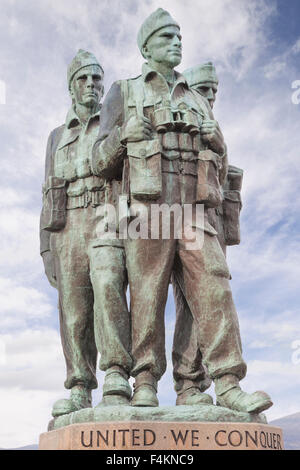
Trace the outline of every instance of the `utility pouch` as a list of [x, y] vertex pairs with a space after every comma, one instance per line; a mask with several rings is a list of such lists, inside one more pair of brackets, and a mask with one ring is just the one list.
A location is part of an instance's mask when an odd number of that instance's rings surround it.
[[62, 178], [51, 176], [50, 175], [43, 186], [43, 207], [41, 219], [41, 229], [46, 230], [52, 232], [60, 231], [65, 227], [66, 221], [66, 205], [67, 201], [66, 184], [66, 180]]
[[197, 185], [196, 202], [200, 203], [205, 204], [206, 207], [217, 207], [221, 204], [223, 199], [220, 185], [219, 180], [219, 167], [218, 162], [219, 156], [211, 150], [207, 149], [199, 152], [198, 156], [197, 179]]
[[224, 236], [226, 245], [236, 245], [240, 243], [240, 211], [242, 207], [241, 196], [240, 190], [241, 191], [243, 175], [243, 170], [235, 166], [229, 165], [228, 170], [227, 178], [224, 191], [223, 212], [224, 232]]
[[241, 206], [241, 198], [240, 191], [236, 190], [224, 190], [223, 212], [224, 228], [224, 236], [226, 245], [238, 245], [240, 242], [240, 224], [239, 222]]
[[162, 192], [162, 181], [161, 158], [161, 146], [158, 139], [146, 140], [138, 142], [127, 142], [127, 153], [129, 161], [130, 194], [137, 199], [156, 199], [160, 197]]

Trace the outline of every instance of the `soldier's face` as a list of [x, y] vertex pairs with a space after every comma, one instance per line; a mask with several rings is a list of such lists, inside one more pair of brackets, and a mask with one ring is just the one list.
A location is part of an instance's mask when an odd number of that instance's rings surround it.
[[71, 86], [71, 95], [75, 102], [75, 103], [80, 104], [86, 107], [93, 107], [98, 104], [103, 95], [103, 75], [102, 71], [99, 66], [90, 65], [92, 66], [87, 66], [79, 70], [74, 76]]
[[182, 54], [182, 45], [180, 31], [176, 26], [169, 26], [162, 28], [153, 34], [148, 40], [144, 48], [145, 56], [151, 61], [171, 67], [175, 67], [181, 62]]
[[216, 94], [218, 90], [218, 85], [214, 82], [206, 82], [192, 87], [198, 91], [198, 92], [208, 100], [211, 108], [213, 108], [215, 100], [216, 100]]

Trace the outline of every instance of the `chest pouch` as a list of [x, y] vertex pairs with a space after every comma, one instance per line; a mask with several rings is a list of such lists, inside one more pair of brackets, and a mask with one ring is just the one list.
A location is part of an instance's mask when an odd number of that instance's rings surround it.
[[208, 207], [215, 207], [219, 206], [222, 202], [222, 196], [221, 189], [219, 181], [219, 173], [218, 158], [220, 157], [211, 150], [208, 149], [200, 151], [198, 155], [197, 174], [197, 183], [196, 202], [204, 204]]
[[41, 229], [48, 230], [46, 231], [54, 232], [62, 230], [65, 226], [66, 222], [66, 204], [67, 200], [66, 187], [66, 180], [58, 177], [50, 176], [46, 181], [43, 187], [43, 207], [41, 221]]
[[135, 142], [127, 142], [127, 152], [129, 163], [130, 194], [137, 199], [156, 199], [160, 197], [162, 192], [162, 181], [161, 158], [161, 146], [158, 139]]

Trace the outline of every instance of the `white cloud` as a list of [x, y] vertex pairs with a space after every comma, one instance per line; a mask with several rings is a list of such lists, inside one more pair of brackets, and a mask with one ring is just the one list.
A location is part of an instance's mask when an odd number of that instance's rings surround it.
[[274, 404], [270, 409], [265, 412], [268, 420], [269, 421], [298, 412], [300, 407], [299, 391], [300, 383], [300, 366], [292, 364], [291, 362], [254, 360], [256, 361], [249, 361], [247, 377], [241, 383], [242, 389], [252, 394], [255, 390], [263, 390], [271, 396]]
[[251, 312], [247, 312], [247, 315], [243, 314], [243, 318], [241, 322], [243, 330], [245, 333], [245, 342], [249, 343], [248, 348], [278, 348], [280, 344], [281, 346], [291, 348], [292, 342], [296, 339], [300, 339], [300, 334], [299, 311], [280, 311], [280, 314], [274, 314], [269, 319], [264, 313], [259, 313], [255, 315], [255, 322], [251, 316]]
[[52, 405], [54, 401], [63, 397], [55, 392], [30, 390], [24, 390], [17, 387], [12, 388], [0, 390], [0, 400], [1, 418], [2, 424], [0, 432], [0, 447], [8, 449], [34, 444], [38, 444], [40, 434], [47, 431], [47, 425], [51, 418], [50, 414]]
[[47, 425], [51, 417], [51, 409], [55, 400], [66, 397], [67, 393], [63, 386], [65, 378], [65, 369], [59, 335], [57, 331], [47, 328], [40, 330], [32, 330], [28, 329], [0, 336], [1, 343], [5, 345], [6, 360], [0, 369], [0, 381], [1, 385], [0, 396], [0, 410], [2, 424], [0, 434], [0, 447], [10, 448], [37, 443], [39, 434], [47, 430]]
[[[0, 345], [4, 345], [5, 355], [5, 361], [0, 361], [0, 412], [2, 425], [0, 432], [0, 448], [9, 448], [38, 443], [39, 433], [46, 432], [48, 423], [51, 418], [51, 410], [54, 402], [61, 398], [68, 398], [70, 392], [64, 389], [65, 371], [65, 365], [59, 333], [55, 330], [46, 327], [38, 330], [27, 329], [10, 334], [0, 335]], [[100, 392], [103, 382], [103, 372], [98, 372], [99, 388], [94, 394], [94, 402], [95, 406], [100, 400]]]
[[6, 358], [5, 366], [1, 368], [0, 375], [0, 382], [4, 388], [12, 388], [17, 387], [24, 390], [42, 390], [49, 391], [58, 390], [63, 387], [64, 376], [65, 374], [62, 348], [58, 331], [48, 328], [36, 330], [26, 329], [17, 333], [2, 335], [0, 337], [2, 343], [5, 344]]
[[281, 75], [288, 70], [288, 65], [290, 60], [295, 56], [299, 54], [300, 50], [300, 38], [298, 38], [293, 45], [285, 49], [281, 54], [277, 56], [272, 58], [271, 61], [264, 66], [265, 77], [271, 80]]
[[12, 328], [23, 328], [27, 326], [31, 320], [42, 320], [44, 323], [48, 317], [49, 320], [50, 315], [53, 311], [53, 306], [49, 301], [49, 299], [46, 294], [34, 288], [21, 285], [17, 283], [12, 279], [0, 278], [0, 294], [1, 314], [0, 323], [2, 331], [11, 329]]

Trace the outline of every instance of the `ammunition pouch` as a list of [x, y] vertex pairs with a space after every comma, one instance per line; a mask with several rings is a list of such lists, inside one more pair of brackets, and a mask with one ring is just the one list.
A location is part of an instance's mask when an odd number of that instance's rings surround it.
[[41, 229], [46, 230], [52, 232], [60, 231], [65, 227], [66, 221], [66, 205], [67, 201], [66, 186], [66, 180], [58, 177], [50, 176], [47, 180], [43, 186], [43, 207], [41, 217]]
[[199, 203], [205, 204], [206, 207], [217, 207], [221, 204], [223, 199], [220, 185], [219, 180], [219, 156], [211, 150], [201, 150], [198, 155], [197, 182], [196, 202]]
[[242, 208], [241, 199], [241, 195], [239, 190], [224, 190], [224, 200], [222, 205], [223, 209], [224, 233], [225, 244], [229, 246], [232, 245], [236, 245], [240, 243], [240, 225], [239, 221], [241, 206]]
[[161, 196], [162, 190], [161, 148], [161, 146], [158, 139], [135, 142], [127, 142], [127, 152], [129, 163], [130, 194], [137, 199], [157, 199]]

